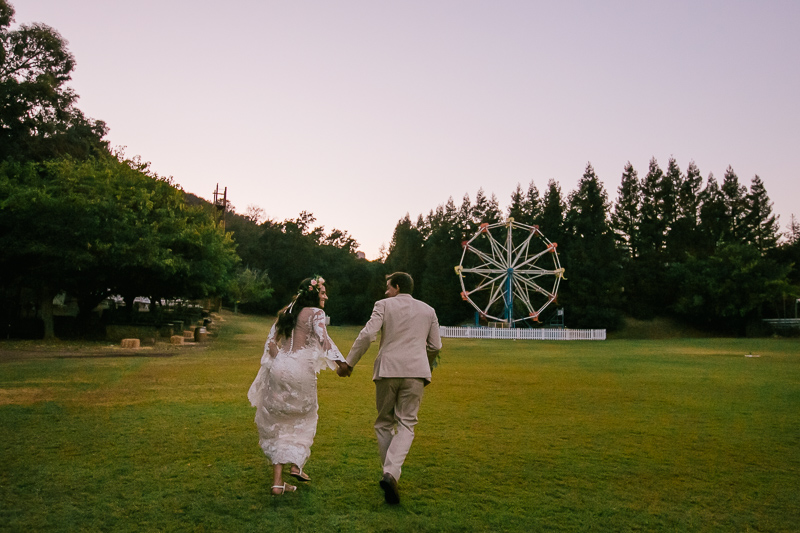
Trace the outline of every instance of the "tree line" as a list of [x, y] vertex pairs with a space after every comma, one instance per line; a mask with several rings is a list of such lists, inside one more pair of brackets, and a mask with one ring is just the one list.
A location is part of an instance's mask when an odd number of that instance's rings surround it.
[[415, 280], [415, 295], [435, 308], [443, 325], [472, 323], [474, 310], [461, 299], [459, 282], [453, 268], [461, 262], [462, 244], [484, 223], [495, 223], [511, 217], [520, 222], [538, 226], [548, 239], [558, 244], [559, 257], [567, 278], [560, 286], [557, 305], [566, 310], [567, 327], [618, 329], [624, 316], [646, 319], [668, 315], [699, 327], [739, 334], [757, 333], [762, 318], [793, 316], [795, 301], [800, 295], [800, 226], [794, 216], [783, 236], [762, 180], [754, 175], [749, 188], [743, 185], [732, 168], [727, 168], [721, 183], [710, 173], [704, 181], [696, 164], [691, 161], [683, 172], [672, 157], [663, 171], [654, 158], [642, 179], [629, 162], [625, 167], [613, 202], [589, 163], [575, 191], [565, 195], [557, 181], [551, 179], [542, 194], [532, 181], [525, 190], [518, 184], [504, 209], [495, 196], [479, 189], [473, 201], [466, 193], [458, 206], [452, 198], [413, 220], [408, 214], [396, 223], [389, 249], [376, 261], [368, 262], [353, 255], [358, 243], [339, 229], [327, 235], [309, 212], [283, 222], [261, 221], [263, 210], [252, 206], [250, 216], [238, 216], [230, 224], [244, 265], [267, 275], [274, 292], [269, 299], [243, 306], [245, 310], [274, 312], [288, 301], [298, 281], [317, 272], [328, 279], [331, 295], [329, 312], [338, 323], [359, 323], [368, 317], [373, 302], [382, 295], [383, 275], [398, 270], [409, 272]]
[[458, 280], [451, 268], [459, 263], [462, 252], [461, 243], [478, 229], [481, 223], [495, 223], [507, 217], [539, 227], [548, 239], [558, 243], [559, 258], [567, 279], [561, 284], [557, 303], [567, 311], [567, 326], [616, 329], [625, 315], [643, 319], [669, 315], [698, 326], [743, 334], [750, 328], [759, 328], [762, 318], [794, 316], [794, 303], [800, 294], [800, 226], [793, 215], [783, 239], [762, 179], [754, 175], [749, 188], [743, 185], [732, 168], [728, 167], [720, 184], [711, 173], [704, 181], [696, 164], [691, 161], [683, 172], [672, 157], [664, 171], [654, 158], [642, 179], [630, 163], [624, 167], [616, 199], [612, 202], [590, 163], [574, 191], [565, 196], [556, 180], [550, 180], [543, 195], [532, 181], [525, 190], [518, 184], [504, 211], [495, 197], [479, 189], [473, 203], [466, 194], [458, 207], [451, 198], [414, 222], [408, 215], [398, 222], [385, 263], [388, 270], [409, 270], [418, 282], [419, 296], [437, 309], [443, 323], [455, 324], [468, 320], [471, 310], [460, 301]]

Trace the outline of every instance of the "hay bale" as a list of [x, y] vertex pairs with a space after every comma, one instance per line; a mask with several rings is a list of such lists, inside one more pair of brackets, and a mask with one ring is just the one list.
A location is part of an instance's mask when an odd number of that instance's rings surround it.
[[121, 340], [121, 347], [127, 349], [138, 349], [140, 346], [140, 339], [136, 338], [127, 338]]
[[185, 341], [185, 337], [178, 335], [174, 335], [170, 337], [170, 343], [173, 345], [183, 345]]

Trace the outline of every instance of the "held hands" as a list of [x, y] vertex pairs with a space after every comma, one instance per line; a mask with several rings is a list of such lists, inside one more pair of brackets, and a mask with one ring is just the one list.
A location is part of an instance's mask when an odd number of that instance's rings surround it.
[[339, 377], [349, 377], [352, 373], [353, 368], [349, 366], [346, 362], [342, 361], [337, 361], [337, 368], [336, 372]]

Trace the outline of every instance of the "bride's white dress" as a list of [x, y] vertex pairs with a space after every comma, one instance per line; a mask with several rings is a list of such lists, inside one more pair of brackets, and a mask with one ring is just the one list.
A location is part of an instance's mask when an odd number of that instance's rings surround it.
[[301, 310], [291, 337], [277, 340], [276, 324], [273, 324], [266, 342], [259, 372], [248, 392], [248, 398], [253, 406], [257, 408], [255, 419], [259, 434], [259, 444], [273, 464], [293, 463], [302, 468], [309, 456], [316, 430], [318, 417], [317, 384], [317, 373], [327, 366], [332, 369], [336, 368], [336, 361], [344, 361], [342, 354], [328, 335], [325, 323], [325, 313], [319, 308], [307, 307]]

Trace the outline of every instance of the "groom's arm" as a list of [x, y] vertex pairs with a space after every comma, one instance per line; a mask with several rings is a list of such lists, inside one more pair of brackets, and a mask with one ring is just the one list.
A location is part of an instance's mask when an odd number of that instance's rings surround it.
[[347, 356], [346, 361], [350, 368], [355, 366], [374, 340], [375, 340], [382, 327], [383, 323], [385, 308], [385, 301], [381, 300], [375, 303], [371, 317], [354, 342]]
[[426, 350], [430, 366], [433, 368], [436, 359], [442, 347], [442, 344], [440, 335], [438, 319], [434, 311], [426, 341]]

